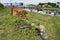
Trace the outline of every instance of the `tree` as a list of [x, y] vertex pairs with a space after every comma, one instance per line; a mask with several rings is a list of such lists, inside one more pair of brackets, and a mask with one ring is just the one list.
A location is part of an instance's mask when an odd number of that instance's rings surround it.
[[39, 3], [38, 5], [42, 7], [44, 4], [45, 3]]
[[23, 5], [23, 3], [19, 3], [21, 4], [22, 7]]
[[4, 8], [4, 6], [1, 2], [0, 5], [0, 10]]
[[57, 2], [57, 4], [60, 4], [60, 2]]
[[44, 6], [43, 5], [47, 4], [47, 6], [45, 7], [50, 7], [48, 6], [52, 7], [56, 7], [56, 3], [53, 3], [50, 2], [46, 3], [39, 3], [38, 5]]
[[48, 6], [49, 5], [53, 7], [56, 7], [56, 3], [54, 3], [48, 2]]

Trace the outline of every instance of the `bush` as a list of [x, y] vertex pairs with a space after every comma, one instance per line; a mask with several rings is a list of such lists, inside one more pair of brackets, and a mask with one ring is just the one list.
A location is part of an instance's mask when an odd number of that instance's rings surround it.
[[0, 5], [0, 10], [4, 8], [4, 6], [1, 2]]

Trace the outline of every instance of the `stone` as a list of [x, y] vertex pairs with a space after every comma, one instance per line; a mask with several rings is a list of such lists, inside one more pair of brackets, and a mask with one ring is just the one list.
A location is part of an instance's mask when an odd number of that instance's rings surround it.
[[39, 27], [38, 27], [41, 33], [42, 31], [44, 34], [45, 30], [45, 26], [43, 25], [39, 25]]
[[33, 23], [31, 23], [31, 26], [35, 26], [35, 24]]
[[48, 38], [48, 35], [45, 33], [40, 33], [41, 38], [45, 40], [49, 39]]

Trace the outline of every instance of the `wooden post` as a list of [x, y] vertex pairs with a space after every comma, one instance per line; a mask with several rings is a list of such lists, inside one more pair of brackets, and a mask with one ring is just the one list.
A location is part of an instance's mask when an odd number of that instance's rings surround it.
[[11, 2], [11, 15], [13, 15], [13, 6]]

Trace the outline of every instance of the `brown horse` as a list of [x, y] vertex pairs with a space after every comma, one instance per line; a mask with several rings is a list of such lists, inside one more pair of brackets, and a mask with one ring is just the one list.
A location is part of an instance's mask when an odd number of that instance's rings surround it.
[[18, 8], [14, 7], [11, 3], [11, 13], [13, 16], [17, 16], [21, 15], [21, 17], [26, 18], [27, 12], [22, 8]]

